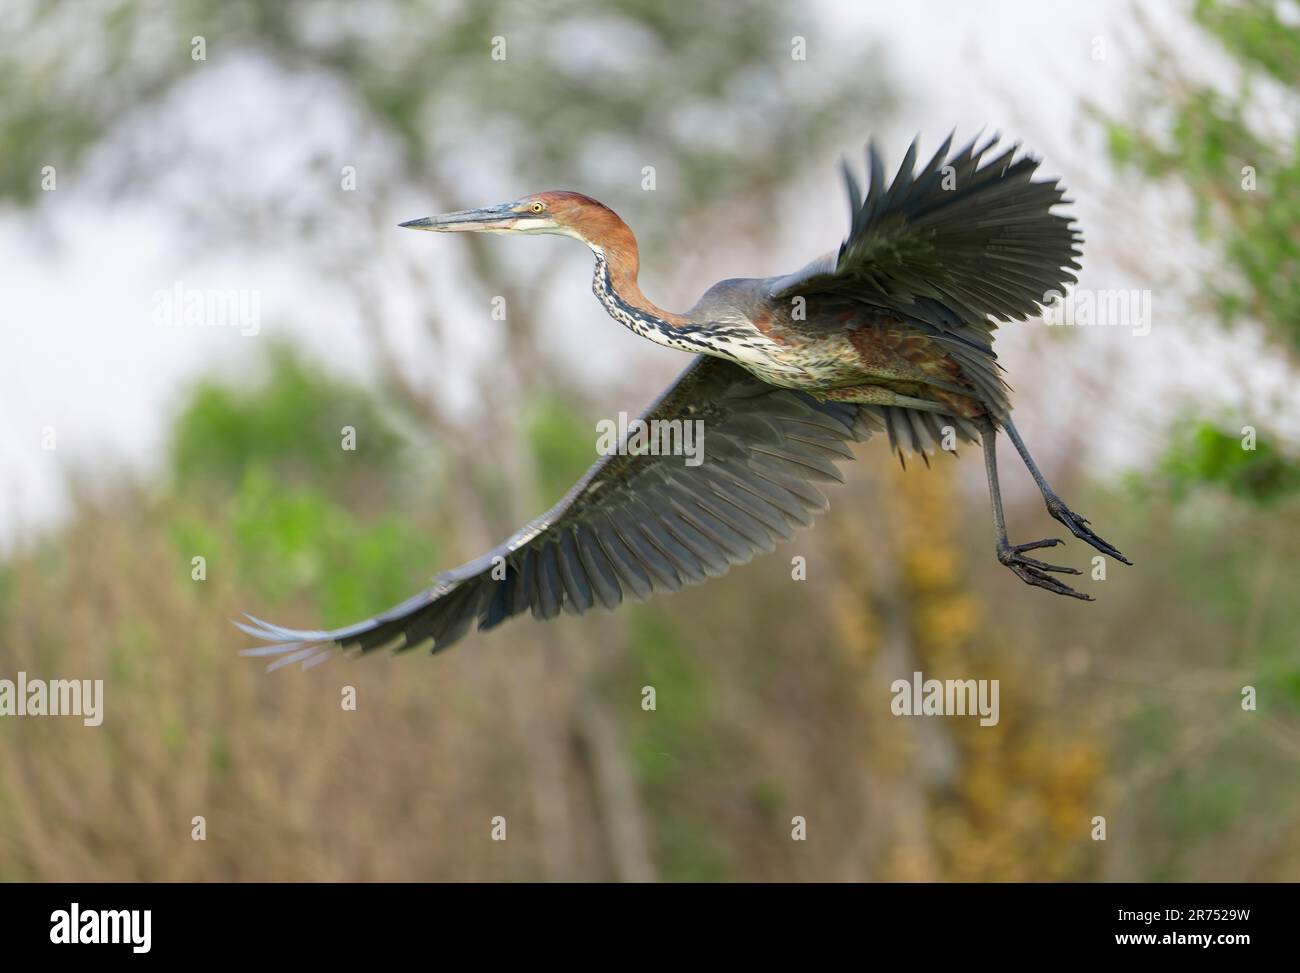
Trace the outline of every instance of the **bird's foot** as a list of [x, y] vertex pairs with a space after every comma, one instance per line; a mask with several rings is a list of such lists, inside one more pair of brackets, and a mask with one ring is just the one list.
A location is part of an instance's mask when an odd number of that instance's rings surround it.
[[1028, 556], [1023, 552], [1048, 547], [1053, 547], [1063, 543], [1060, 539], [1050, 538], [1017, 545], [1006, 543], [999, 545], [997, 555], [999, 562], [1008, 568], [1025, 583], [1062, 595], [1088, 601], [1095, 600], [1092, 596], [1076, 591], [1047, 572], [1079, 575], [1080, 571], [1074, 568], [1049, 564], [1043, 561]]
[[1084, 541], [1099, 551], [1127, 565], [1132, 565], [1131, 561], [1116, 548], [1097, 535], [1090, 527], [1087, 519], [1071, 511], [1061, 499], [1053, 493], [1045, 496], [1047, 509], [1050, 516], [1067, 527], [1074, 536]]

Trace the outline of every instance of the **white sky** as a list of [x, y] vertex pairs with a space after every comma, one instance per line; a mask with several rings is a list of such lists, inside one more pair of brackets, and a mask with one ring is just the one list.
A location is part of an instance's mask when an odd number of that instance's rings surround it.
[[[1118, 114], [1147, 52], [1126, 46], [1136, 35], [1129, 3], [1010, 0], [853, 3], [821, 0], [809, 31], [809, 59], [836, 56], [835, 38], [871, 33], [893, 57], [887, 68], [906, 98], [892, 123], [848, 139], [842, 149], [853, 153], [874, 133], [895, 165], [911, 136], [921, 131], [923, 153], [955, 126], [968, 139], [979, 125], [1023, 141], [1069, 184], [1087, 241], [1081, 287], [1152, 289], [1152, 333], [1140, 338], [1111, 329], [1081, 330], [1055, 342], [1042, 326], [1006, 328], [998, 349], [1019, 391], [1017, 422], [1050, 467], [1053, 445], [1073, 442], [1069, 429], [1094, 432], [1092, 455], [1111, 470], [1147, 460], [1163, 420], [1180, 403], [1237, 403], [1248, 418], [1280, 402], [1288, 415], [1299, 416], [1292, 372], [1246, 333], [1227, 339], [1182, 314], [1167, 269], [1202, 256], [1167, 214], [1181, 203], [1114, 179], [1095, 130], [1080, 114], [1082, 97]], [[180, 388], [214, 366], [237, 372], [260, 351], [256, 343], [275, 327], [291, 327], [316, 355], [345, 372], [366, 369], [367, 344], [353, 313], [286, 255], [248, 247], [210, 259], [170, 251], [177, 228], [162, 207], [107, 205], [97, 187], [78, 188], [74, 173], [60, 173], [60, 187], [37, 222], [11, 214], [0, 218], [0, 256], [5, 297], [0, 326], [0, 546], [27, 535], [59, 514], [63, 469], [109, 470], [121, 463], [147, 470], [159, 452]], [[828, 168], [797, 186], [803, 222], [783, 228], [776, 266], [736, 267], [737, 254], [698, 252], [685, 270], [654, 274], [671, 285], [645, 289], [667, 306], [687, 306], [711, 280], [792, 269], [839, 242], [845, 221], [839, 175]], [[613, 361], [669, 377], [682, 363], [605, 322], [590, 295], [585, 256], [575, 253], [562, 265], [566, 279], [555, 298], [582, 308], [565, 327], [590, 360]], [[260, 290], [262, 334], [249, 339], [233, 328], [160, 329], [151, 320], [153, 293], [179, 280], [196, 287]], [[223, 85], [221, 103], [201, 107], [224, 139], [238, 146], [242, 127], [260, 125], [258, 70], [240, 68], [247, 77]], [[1069, 381], [1047, 370], [1066, 358], [1091, 364]], [[429, 237], [411, 233], [393, 246], [428, 246]], [[430, 361], [426, 370], [450, 381], [456, 372]], [[41, 449], [46, 427], [57, 436], [54, 452]], [[1090, 389], [1103, 379], [1111, 397], [1101, 401]], [[418, 200], [400, 218], [426, 215]], [[1168, 7], [1153, 18], [1177, 27]], [[1115, 254], [1110, 264], [1089, 254]], [[277, 165], [254, 155], [252, 165]]]

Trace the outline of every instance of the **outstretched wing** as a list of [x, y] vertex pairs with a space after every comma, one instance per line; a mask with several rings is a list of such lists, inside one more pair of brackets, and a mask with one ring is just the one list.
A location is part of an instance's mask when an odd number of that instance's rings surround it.
[[732, 362], [700, 356], [641, 418], [703, 423], [702, 454], [699, 465], [688, 465], [682, 455], [608, 455], [597, 462], [557, 505], [487, 554], [435, 577], [433, 586], [371, 620], [333, 631], [297, 631], [253, 619], [241, 629], [272, 644], [246, 650], [246, 654], [279, 656], [272, 667], [297, 662], [309, 665], [328, 656], [330, 648], [445, 649], [475, 625], [483, 631], [526, 611], [546, 620], [564, 610], [578, 615], [594, 607], [613, 609], [625, 598], [642, 599], [717, 576], [773, 546], [828, 505], [815, 482], [841, 479], [835, 462], [853, 457], [847, 443], [865, 439], [882, 426], [880, 411], [848, 404], [820, 403], [802, 393], [768, 386]]
[[1036, 313], [1051, 291], [1059, 292], [1075, 278], [1082, 239], [1070, 217], [1050, 212], [1054, 206], [1067, 202], [1058, 180], [1032, 180], [1040, 161], [1026, 155], [1016, 159], [1017, 145], [986, 161], [984, 157], [999, 139], [995, 136], [977, 149], [975, 141], [945, 160], [951, 143], [951, 135], [919, 173], [914, 171], [918, 145], [912, 143], [892, 183], [887, 185], [882, 160], [873, 143], [867, 153], [869, 183], [865, 200], [850, 166], [843, 167], [851, 210], [850, 233], [838, 250], [787, 276], [771, 279], [768, 290], [774, 301], [823, 295], [884, 309], [934, 335], [960, 365], [992, 407], [1005, 407], [1005, 394], [992, 349], [993, 320], [1019, 320]]
[[[917, 146], [914, 140], [893, 182], [886, 187], [883, 164], [874, 144], [868, 147], [869, 186], [865, 200], [849, 166], [844, 169], [852, 216], [851, 229], [834, 260], [817, 261], [795, 273], [772, 281], [769, 292], [778, 299], [822, 293], [853, 297], [943, 327], [980, 322], [987, 318], [1019, 320], [1036, 312], [1046, 293], [1074, 281], [1081, 238], [1070, 217], [1049, 212], [1051, 208], [1066, 201], [1058, 180], [1031, 180], [1040, 162], [1027, 155], [1015, 160], [1016, 145], [986, 162], [983, 157], [997, 142], [997, 135], [977, 149], [974, 141], [945, 161], [951, 136], [918, 174], [914, 172]], [[935, 316], [935, 302], [951, 313]]]

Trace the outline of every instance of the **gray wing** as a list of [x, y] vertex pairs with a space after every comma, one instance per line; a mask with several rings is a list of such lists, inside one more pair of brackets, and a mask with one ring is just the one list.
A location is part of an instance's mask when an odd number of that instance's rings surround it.
[[853, 457], [847, 443], [868, 438], [882, 424], [879, 411], [848, 404], [820, 403], [802, 393], [768, 386], [732, 362], [699, 356], [641, 418], [703, 422], [703, 457], [699, 465], [686, 465], [684, 456], [612, 454], [597, 461], [557, 505], [481, 557], [438, 575], [431, 587], [374, 618], [333, 631], [295, 631], [250, 618], [251, 624], [235, 623], [246, 632], [271, 644], [247, 650], [244, 654], [278, 656], [272, 667], [297, 662], [309, 665], [329, 656], [329, 648], [428, 648], [437, 652], [461, 638], [473, 626], [485, 631], [524, 611], [544, 620], [564, 611], [578, 615], [592, 608], [615, 609], [625, 597], [638, 600], [712, 578], [772, 547], [828, 505], [815, 482], [841, 479], [835, 463]]
[[792, 274], [770, 280], [767, 291], [773, 300], [785, 301], [799, 295], [837, 301], [849, 300], [887, 311], [932, 335], [953, 355], [990, 405], [1005, 406], [1005, 395], [992, 350], [993, 319], [1019, 320], [1036, 313], [1050, 291], [1060, 291], [1075, 278], [1082, 239], [1070, 217], [1050, 212], [1053, 207], [1066, 201], [1058, 180], [1032, 180], [1040, 161], [1026, 155], [1016, 160], [1016, 145], [985, 162], [984, 156], [997, 142], [997, 135], [977, 149], [975, 141], [946, 159], [951, 135], [919, 173], [914, 171], [918, 145], [913, 141], [893, 182], [887, 185], [882, 161], [874, 145], [868, 147], [869, 185], [864, 199], [853, 171], [845, 164], [844, 173], [851, 210], [851, 231], [837, 252], [820, 258]]

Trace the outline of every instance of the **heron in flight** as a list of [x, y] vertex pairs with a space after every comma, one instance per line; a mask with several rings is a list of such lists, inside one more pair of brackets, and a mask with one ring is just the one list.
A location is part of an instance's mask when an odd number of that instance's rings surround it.
[[703, 582], [773, 546], [828, 505], [816, 483], [841, 479], [836, 463], [853, 457], [849, 445], [883, 431], [896, 453], [926, 456], [961, 440], [982, 445], [999, 561], [1025, 583], [1065, 596], [1092, 601], [1056, 576], [1081, 572], [1044, 561], [1030, 553], [1062, 543], [1054, 538], [1014, 544], [1008, 538], [1001, 500], [995, 447], [998, 431], [1006, 432], [1039, 487], [1051, 517], [1103, 554], [1131, 564], [1052, 491], [1011, 420], [1009, 393], [992, 347], [996, 320], [1023, 320], [1074, 277], [1082, 239], [1070, 217], [1051, 212], [1065, 200], [1058, 180], [1033, 179], [1039, 160], [997, 146], [998, 137], [950, 153], [951, 136], [917, 172], [915, 140], [889, 183], [875, 145], [868, 147], [866, 195], [850, 166], [843, 166], [851, 213], [850, 231], [839, 248], [784, 276], [720, 281], [682, 314], [651, 303], [638, 284], [639, 255], [634, 234], [611, 208], [571, 190], [542, 192], [510, 202], [405, 222], [402, 227], [439, 233], [560, 234], [578, 239], [595, 254], [593, 293], [615, 321], [641, 337], [696, 357], [641, 418], [704, 423], [703, 460], [692, 465], [677, 457], [621, 449], [600, 458], [559, 503], [483, 556], [436, 576], [430, 588], [367, 621], [330, 631], [292, 630], [253, 619], [239, 626], [265, 643], [247, 653], [277, 657], [271, 666], [322, 661], [333, 648], [445, 649], [474, 626], [484, 631], [527, 611], [538, 619], [602, 608]]

